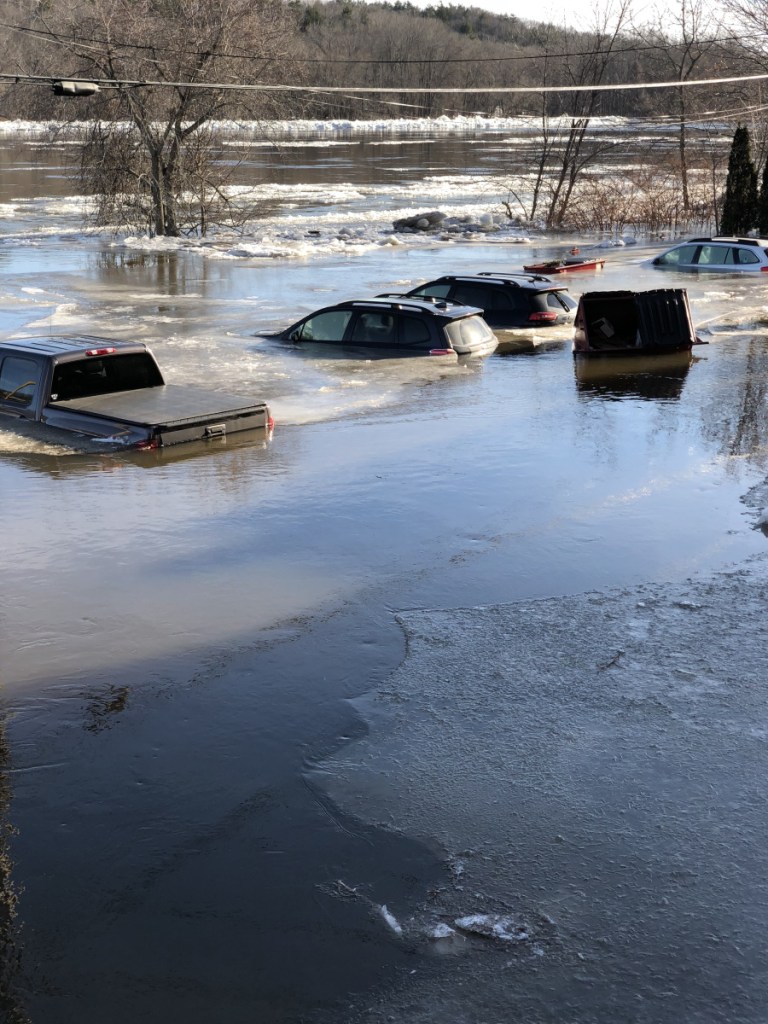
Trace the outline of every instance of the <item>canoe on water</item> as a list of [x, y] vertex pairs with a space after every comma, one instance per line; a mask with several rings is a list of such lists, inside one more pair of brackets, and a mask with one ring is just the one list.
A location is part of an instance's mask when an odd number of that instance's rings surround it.
[[568, 258], [548, 261], [536, 264], [524, 265], [523, 270], [527, 273], [534, 273], [551, 274], [582, 270], [594, 270], [603, 268], [605, 260], [600, 258], [590, 258], [568, 257]]

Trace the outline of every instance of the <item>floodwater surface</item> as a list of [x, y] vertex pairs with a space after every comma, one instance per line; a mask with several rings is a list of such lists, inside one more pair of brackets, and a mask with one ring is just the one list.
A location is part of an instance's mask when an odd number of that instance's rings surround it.
[[[450, 270], [510, 269], [557, 246], [550, 238], [515, 242], [496, 235], [455, 243], [373, 244], [281, 260], [179, 247], [170, 251], [73, 231], [74, 221], [58, 225], [35, 190], [3, 200], [39, 211], [0, 245], [0, 326], [3, 336], [82, 332], [148, 340], [169, 377], [268, 399], [277, 423], [273, 438], [234, 438], [177, 451], [96, 455], [30, 429], [0, 428], [0, 533], [3, 539], [0, 627], [10, 822], [17, 831], [8, 843], [19, 902], [7, 956], [8, 999], [35, 1024], [154, 1022], [341, 1021], [357, 1013], [395, 978], [420, 970], [429, 955], [403, 931], [391, 907], [421, 907], [456, 875], [435, 821], [426, 835], [380, 813], [376, 777], [366, 776], [352, 812], [328, 796], [318, 766], [331, 757], [337, 768], [370, 726], [353, 703], [408, 667], [404, 618], [425, 609], [459, 615], [465, 630], [483, 627], [461, 609], [571, 597], [726, 570], [764, 551], [758, 510], [742, 499], [765, 478], [768, 299], [760, 278], [661, 274], [644, 261], [656, 250], [635, 245], [608, 250], [603, 272], [566, 276], [570, 291], [687, 287], [702, 344], [683, 360], [607, 368], [575, 364], [567, 336], [536, 335], [532, 352], [443, 365], [429, 359], [365, 361], [303, 354], [260, 336], [338, 299], [394, 290]], [[417, 799], [444, 808], [439, 779]]]

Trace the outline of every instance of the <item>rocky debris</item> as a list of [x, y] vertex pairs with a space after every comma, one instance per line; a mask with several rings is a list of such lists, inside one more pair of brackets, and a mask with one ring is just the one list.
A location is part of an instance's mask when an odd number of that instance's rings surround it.
[[494, 232], [509, 224], [506, 217], [487, 213], [479, 215], [449, 216], [439, 211], [431, 211], [398, 219], [393, 222], [393, 231], [401, 233], [420, 233], [450, 235], [455, 234], [478, 234]]

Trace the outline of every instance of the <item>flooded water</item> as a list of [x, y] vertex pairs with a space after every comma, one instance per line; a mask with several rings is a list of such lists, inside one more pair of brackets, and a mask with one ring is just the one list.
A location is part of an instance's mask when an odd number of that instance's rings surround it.
[[[149, 341], [169, 379], [248, 393], [269, 400], [277, 423], [272, 440], [237, 438], [179, 451], [93, 455], [39, 432], [0, 426], [1, 663], [13, 885], [19, 894], [17, 923], [8, 933], [4, 992], [14, 1013], [37, 1024], [148, 1022], [343, 1021], [396, 978], [423, 967], [420, 950], [397, 936], [381, 906], [418, 904], [450, 878], [450, 861], [439, 840], [389, 820], [341, 809], [310, 769], [345, 750], [368, 729], [353, 702], [384, 683], [408, 654], [399, 613], [562, 598], [722, 571], [763, 553], [766, 541], [744, 496], [765, 479], [768, 456], [768, 293], [762, 278], [663, 274], [645, 263], [654, 250], [637, 244], [607, 249], [602, 272], [567, 275], [570, 292], [686, 286], [702, 345], [683, 361], [598, 369], [574, 364], [567, 333], [553, 343], [543, 330], [532, 353], [436, 366], [429, 360], [364, 361], [304, 355], [259, 336], [339, 299], [391, 291], [443, 272], [512, 269], [565, 243], [504, 232], [391, 245], [391, 219], [424, 208], [489, 211], [498, 193], [500, 139], [391, 144], [381, 160], [357, 142], [319, 147], [312, 140], [281, 152], [279, 189], [263, 189], [271, 210], [258, 232], [172, 246], [83, 232], [80, 201], [56, 150], [34, 143], [5, 143], [0, 191], [0, 336], [82, 332]], [[568, 239], [587, 250], [601, 239]]]

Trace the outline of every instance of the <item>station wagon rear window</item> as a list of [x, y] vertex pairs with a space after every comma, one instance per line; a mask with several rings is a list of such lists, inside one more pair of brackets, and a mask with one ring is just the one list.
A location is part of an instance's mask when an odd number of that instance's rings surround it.
[[39, 382], [40, 372], [40, 365], [33, 360], [14, 356], [9, 356], [4, 358], [0, 364], [0, 401], [19, 407], [28, 407], [32, 402]]

